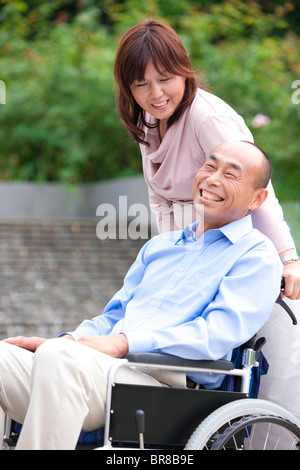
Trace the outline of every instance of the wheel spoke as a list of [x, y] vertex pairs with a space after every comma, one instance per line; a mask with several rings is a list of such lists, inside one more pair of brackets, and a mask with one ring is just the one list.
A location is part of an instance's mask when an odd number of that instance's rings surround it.
[[268, 450], [279, 450], [292, 449], [297, 450], [300, 446], [300, 421], [290, 412], [281, 406], [265, 400], [255, 399], [240, 399], [222, 406], [208, 416], [196, 429], [190, 438], [185, 448], [187, 450], [199, 450], [206, 448], [213, 450], [229, 449], [230, 448], [250, 450], [257, 450], [261, 449]]

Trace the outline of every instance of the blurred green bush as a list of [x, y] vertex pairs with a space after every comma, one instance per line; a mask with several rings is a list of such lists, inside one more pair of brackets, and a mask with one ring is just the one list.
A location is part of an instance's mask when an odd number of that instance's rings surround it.
[[[192, 15], [182, 21], [187, 31], [184, 35], [185, 43], [190, 51], [195, 65], [201, 71], [204, 78], [211, 87], [211, 91], [226, 101], [243, 116], [254, 137], [256, 143], [268, 153], [274, 166], [273, 182], [278, 196], [281, 200], [300, 200], [300, 164], [299, 155], [300, 133], [300, 105], [292, 102], [293, 91], [292, 84], [300, 75], [300, 38], [289, 29], [289, 24], [283, 19], [284, 9], [270, 14], [264, 13], [257, 2], [246, 2], [230, 1], [211, 7], [209, 14], [203, 13]], [[262, 121], [255, 118], [262, 114]]]
[[[199, 70], [201, 78], [210, 85], [212, 91], [230, 104], [241, 114], [252, 131], [256, 142], [270, 155], [274, 166], [273, 182], [278, 196], [281, 200], [300, 200], [299, 182], [300, 178], [299, 148], [300, 128], [300, 104], [292, 103], [292, 83], [300, 77], [300, 38], [287, 20], [292, 13], [292, 2], [278, 2], [269, 12], [257, 1], [229, 0], [218, 2], [180, 0], [176, 3], [169, 0], [145, 0], [142, 4], [136, 0], [116, 1], [112, 0], [72, 2], [65, 0], [55, 0], [40, 4], [36, 1], [3, 0], [0, 12], [0, 79], [6, 83], [6, 104], [0, 106], [0, 180], [60, 181], [66, 183], [87, 182], [142, 172], [139, 148], [129, 140], [115, 110], [115, 94], [113, 76], [114, 57], [120, 35], [137, 22], [153, 16], [165, 19], [175, 27], [189, 52], [194, 67]], [[260, 114], [268, 117], [268, 124], [257, 127], [255, 117]], [[81, 8], [76, 10], [74, 4], [81, 4]]]
[[115, 110], [115, 96], [113, 76], [115, 45], [102, 27], [90, 32], [80, 16], [72, 25], [64, 24], [55, 26], [46, 39], [39, 38], [32, 42], [16, 38], [2, 46], [2, 56], [0, 60], [1, 79], [6, 83], [6, 105], [0, 108], [0, 179], [9, 179], [48, 181], [60, 181], [70, 183], [110, 178], [128, 170], [135, 171], [141, 169], [135, 146], [129, 140]]

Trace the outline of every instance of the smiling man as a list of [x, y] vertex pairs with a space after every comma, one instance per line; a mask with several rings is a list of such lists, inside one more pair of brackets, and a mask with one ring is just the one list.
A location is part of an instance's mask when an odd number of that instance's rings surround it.
[[[255, 145], [248, 142], [235, 142], [233, 143], [225, 143], [214, 149], [205, 163], [198, 172], [194, 181], [193, 190], [194, 205], [196, 209], [199, 204], [204, 206], [204, 230], [220, 227], [243, 217], [251, 210], [255, 210], [266, 200], [268, 193], [266, 188], [270, 179], [272, 171], [272, 167], [268, 156]], [[199, 225], [197, 234], [200, 235], [201, 224]]]
[[[204, 219], [180, 231], [167, 233], [154, 237], [145, 244], [125, 278], [123, 287], [109, 302], [101, 315], [85, 321], [75, 330], [54, 339], [16, 337], [0, 342], [0, 404], [7, 414], [24, 425], [16, 449], [74, 449], [81, 429], [94, 430], [104, 425], [108, 370], [127, 352], [157, 352], [193, 359], [231, 359], [233, 349], [251, 338], [267, 320], [279, 294], [282, 266], [275, 248], [268, 238], [252, 227], [251, 217], [248, 213], [261, 205], [267, 196], [266, 186], [270, 178], [271, 166], [268, 158], [256, 145], [245, 142], [233, 142], [216, 147], [197, 175], [193, 187], [195, 207], [204, 206]], [[219, 388], [222, 377], [213, 374], [166, 371], [155, 371], [121, 368], [114, 379], [118, 382], [183, 387], [201, 385], [209, 389]]]

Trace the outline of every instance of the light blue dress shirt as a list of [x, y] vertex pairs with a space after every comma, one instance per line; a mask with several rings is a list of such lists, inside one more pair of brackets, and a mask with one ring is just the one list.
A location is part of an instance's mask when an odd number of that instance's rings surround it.
[[[85, 320], [72, 334], [76, 341], [84, 335], [102, 335], [123, 333], [127, 336], [130, 352], [155, 352], [166, 353], [190, 359], [231, 359], [232, 350], [252, 337], [266, 322], [279, 295], [282, 267], [279, 257], [271, 241], [252, 226], [251, 216], [249, 215], [220, 228], [207, 231], [198, 239], [195, 234], [196, 224], [189, 226], [183, 231], [172, 232], [154, 237], [144, 245], [125, 278], [123, 286], [108, 303], [102, 314], [90, 320]], [[222, 377], [215, 375], [190, 373], [189, 378], [203, 384], [207, 389], [219, 387]]]

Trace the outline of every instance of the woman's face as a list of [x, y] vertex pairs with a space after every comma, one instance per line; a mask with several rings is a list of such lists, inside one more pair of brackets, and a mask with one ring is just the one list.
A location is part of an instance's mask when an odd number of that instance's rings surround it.
[[131, 84], [130, 89], [135, 100], [143, 110], [161, 121], [167, 121], [173, 114], [181, 102], [185, 91], [185, 84], [186, 78], [178, 75], [173, 75], [166, 71], [158, 72], [151, 61], [149, 61], [145, 70], [145, 76], [143, 81], [136, 80]]

